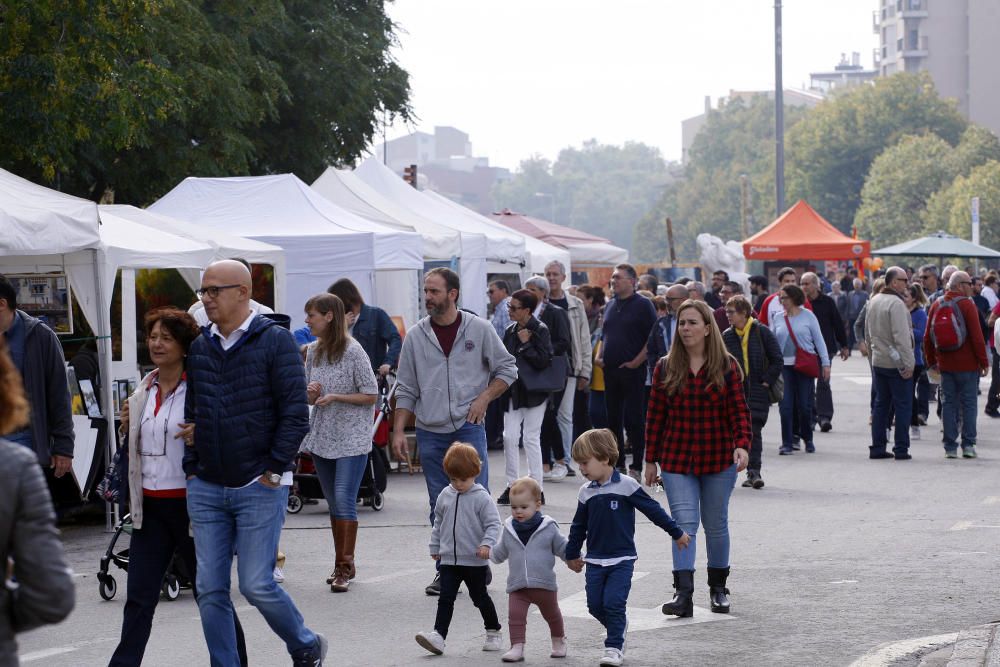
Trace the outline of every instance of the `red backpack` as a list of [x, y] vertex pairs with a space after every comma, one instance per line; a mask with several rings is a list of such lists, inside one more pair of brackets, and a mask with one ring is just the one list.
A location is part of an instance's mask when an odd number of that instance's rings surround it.
[[932, 343], [938, 351], [946, 352], [960, 349], [967, 338], [967, 328], [965, 319], [958, 304], [969, 297], [960, 297], [953, 299], [943, 296], [938, 299], [932, 320], [929, 324], [929, 329]]

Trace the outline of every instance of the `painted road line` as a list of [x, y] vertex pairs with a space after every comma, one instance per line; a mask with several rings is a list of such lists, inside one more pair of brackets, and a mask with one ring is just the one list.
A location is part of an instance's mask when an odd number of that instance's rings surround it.
[[831, 581], [828, 583], [837, 585], [842, 584], [854, 584], [859, 583], [859, 580], [855, 580], [845, 579], [846, 580], [841, 580]]
[[902, 659], [918, 653], [922, 653], [954, 643], [958, 637], [958, 633], [945, 634], [912, 639], [881, 645], [870, 651], [850, 665], [850, 667], [886, 667], [893, 664]]
[[869, 386], [872, 384], [872, 380], [871, 376], [858, 376], [856, 377], [852, 377], [842, 378], [848, 381], [860, 385]]
[[74, 652], [82, 648], [93, 645], [103, 643], [118, 642], [118, 637], [113, 638], [106, 638], [83, 641], [78, 644], [60, 647], [55, 647], [33, 652], [20, 656], [20, 663], [25, 663], [52, 658], [56, 656]]
[[977, 525], [970, 521], [959, 521], [952, 526], [949, 530], [952, 531], [959, 531], [973, 529], [1000, 529], [1000, 525]]
[[988, 496], [984, 499], [982, 504], [987, 505], [1000, 504], [1000, 496]]
[[[707, 609], [695, 606], [693, 618], [679, 618], [662, 614], [660, 605], [649, 609], [627, 606], [628, 632], [632, 632], [656, 629], [670, 628], [715, 621], [736, 620], [731, 614], [716, 614]], [[581, 591], [560, 600], [559, 605], [564, 617], [593, 619], [587, 608], [586, 591]], [[633, 583], [649, 574], [648, 572], [633, 572]], [[534, 614], [540, 613], [535, 609]]]
[[429, 571], [429, 568], [416, 568], [414, 569], [409, 569], [365, 579], [356, 579], [354, 583], [363, 584], [371, 584], [380, 583], [413, 575]]

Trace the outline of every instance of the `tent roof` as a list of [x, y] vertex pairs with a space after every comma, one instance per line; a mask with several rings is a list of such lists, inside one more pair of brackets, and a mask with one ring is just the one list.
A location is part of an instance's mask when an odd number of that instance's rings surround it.
[[1000, 252], [985, 247], [941, 231], [929, 235], [884, 248], [872, 251], [873, 255], [909, 256], [920, 257], [928, 256], [943, 257], [976, 258], [1000, 258]]
[[743, 241], [743, 250], [746, 258], [756, 260], [792, 260], [803, 259], [826, 260], [843, 260], [869, 256], [870, 242], [849, 237], [835, 228], [803, 200], [799, 200], [781, 216], [765, 228]]
[[561, 247], [544, 242], [532, 236], [507, 227], [493, 219], [479, 214], [474, 211], [435, 192], [425, 190], [424, 194], [441, 203], [458, 211], [478, 225], [484, 225], [501, 233], [509, 235], [523, 240], [527, 256], [527, 270], [532, 273], [543, 273], [545, 265], [554, 260], [560, 261], [564, 266], [569, 267], [571, 263], [570, 253]]
[[424, 258], [434, 260], [448, 259], [461, 254], [461, 244], [459, 232], [425, 218], [385, 197], [350, 171], [329, 167], [310, 187], [326, 198], [345, 209], [366, 219], [391, 227], [419, 233], [424, 239]]
[[88, 248], [96, 248], [100, 243], [99, 227], [100, 221], [97, 205], [93, 202], [63, 194], [36, 184], [0, 168], [0, 255], [36, 255], [69, 253]]
[[238, 257], [245, 259], [249, 262], [274, 265], [280, 263], [284, 257], [284, 250], [278, 246], [230, 234], [224, 231], [210, 229], [147, 210], [128, 205], [103, 205], [99, 207], [102, 214], [109, 213], [128, 221], [150, 228], [163, 231], [197, 241], [206, 243], [215, 249], [214, 260]]
[[292, 174], [268, 176], [221, 178], [187, 178], [151, 206], [150, 210], [237, 235], [259, 239], [283, 247], [291, 259], [292, 249], [317, 254], [319, 260], [329, 262], [328, 269], [332, 272], [342, 269], [419, 269], [423, 267], [422, 240], [414, 233], [390, 228], [362, 218], [341, 208], [313, 190]]
[[584, 268], [613, 266], [628, 260], [628, 251], [612, 244], [608, 239], [575, 229], [510, 211], [508, 208], [498, 213], [493, 213], [494, 219], [507, 227], [540, 240], [549, 244], [565, 248], [569, 251], [572, 267], [578, 269]]
[[[524, 244], [522, 239], [515, 239], [494, 229], [481, 225], [471, 225], [467, 216], [461, 215], [453, 208], [442, 204], [408, 185], [397, 175], [375, 159], [368, 158], [354, 171], [358, 177], [384, 196], [428, 219], [462, 233], [463, 237], [469, 234], [481, 235], [486, 243], [485, 254], [486, 260], [522, 263], [525, 258]], [[463, 243], [463, 253], [467, 249]]]

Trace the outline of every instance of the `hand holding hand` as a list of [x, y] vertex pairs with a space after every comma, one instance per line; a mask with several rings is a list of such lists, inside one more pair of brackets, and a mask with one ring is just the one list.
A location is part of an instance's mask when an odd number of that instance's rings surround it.
[[574, 572], [579, 573], [583, 570], [584, 562], [582, 558], [576, 558], [578, 559], [570, 560], [566, 561], [567, 566]]
[[490, 546], [480, 545], [477, 550], [477, 557], [484, 560], [488, 560], [490, 556]]

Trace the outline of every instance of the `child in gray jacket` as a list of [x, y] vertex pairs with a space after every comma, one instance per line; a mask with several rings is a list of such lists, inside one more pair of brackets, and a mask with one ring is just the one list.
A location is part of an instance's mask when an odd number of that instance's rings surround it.
[[490, 552], [497, 544], [500, 532], [500, 517], [496, 506], [488, 491], [474, 481], [481, 471], [481, 461], [474, 447], [468, 444], [456, 442], [447, 450], [442, 464], [451, 484], [442, 490], [436, 501], [433, 527], [429, 546], [431, 558], [438, 561], [441, 586], [434, 631], [417, 633], [416, 640], [423, 648], [439, 656], [443, 652], [458, 590], [462, 582], [466, 583], [471, 598], [483, 617], [486, 633], [483, 651], [498, 651], [502, 647], [501, 627], [494, 604], [487, 590]]
[[565, 559], [567, 538], [560, 533], [557, 522], [541, 513], [541, 488], [535, 480], [529, 477], [517, 479], [509, 488], [512, 517], [505, 522], [501, 540], [491, 554], [491, 560], [497, 564], [509, 559], [509, 571], [506, 591], [509, 595], [509, 620], [511, 649], [501, 657], [503, 662], [519, 662], [524, 660], [524, 650], [527, 613], [532, 602], [536, 605], [549, 626], [552, 645], [551, 658], [566, 657], [566, 645], [563, 618], [558, 604], [556, 576], [554, 570], [555, 556]]

